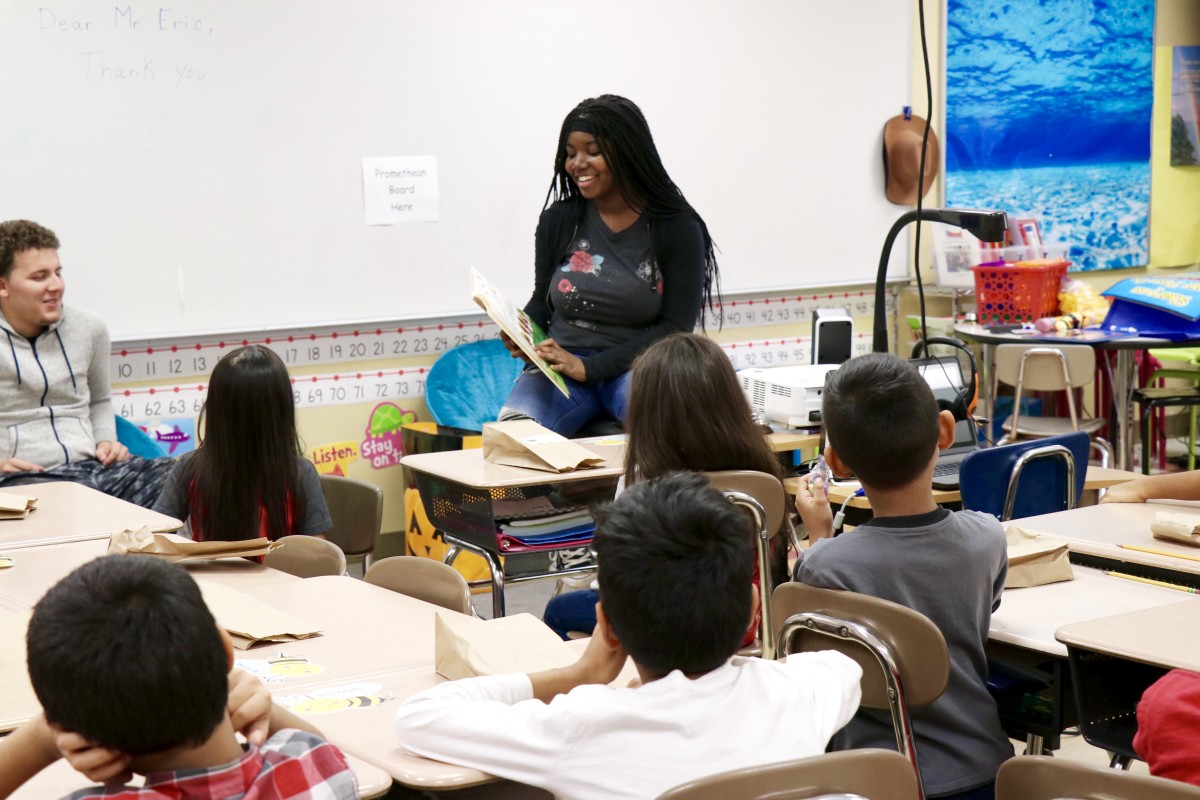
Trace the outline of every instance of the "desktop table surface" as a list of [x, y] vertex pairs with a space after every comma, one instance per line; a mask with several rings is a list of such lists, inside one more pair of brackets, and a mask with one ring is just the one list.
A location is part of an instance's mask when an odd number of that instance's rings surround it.
[[1200, 628], [1200, 599], [1190, 597], [1179, 602], [1132, 611], [1121, 614], [1082, 621], [1060, 627], [1055, 637], [1064, 644], [1156, 666], [1200, 671], [1200, 639], [1195, 634]]
[[1014, 333], [1010, 331], [993, 331], [989, 327], [973, 323], [959, 323], [954, 326], [954, 332], [960, 336], [984, 344], [1039, 344], [1047, 346], [1058, 344], [1084, 344], [1103, 349], [1123, 350], [1136, 349], [1152, 349], [1195, 346], [1196, 340], [1177, 341], [1151, 337], [1127, 336], [1099, 341], [1089, 341], [1068, 335], [1042, 336]]
[[[1065, 540], [1073, 552], [1187, 573], [1200, 574], [1200, 559], [1200, 547], [1153, 538], [1150, 528], [1156, 512], [1192, 513], [1200, 517], [1200, 504], [1184, 501], [1156, 501], [1145, 503], [1110, 503], [1020, 519], [1013, 522], [1026, 530], [1052, 535]], [[1120, 545], [1131, 545], [1159, 551], [1168, 555], [1162, 555], [1124, 548]]]
[[183, 524], [179, 520], [127, 502], [74, 482], [47, 482], [28, 486], [6, 487], [4, 491], [38, 498], [37, 508], [24, 519], [0, 521], [0, 552], [49, 544], [106, 538], [113, 533], [145, 526], [157, 532], [178, 530]]
[[1067, 648], [1056, 637], [1056, 631], [1071, 624], [1132, 612], [1178, 604], [1181, 593], [1176, 590], [1108, 576], [1100, 569], [1073, 564], [1074, 579], [1033, 587], [1005, 589], [1000, 606], [992, 615], [988, 639], [1063, 658], [1067, 658]]
[[[76, 568], [107, 553], [108, 540], [93, 540], [47, 545], [14, 551], [12, 557], [14, 566], [0, 570], [0, 607], [7, 606], [9, 610], [31, 609], [48, 589]], [[215, 581], [241, 591], [252, 586], [300, 581], [300, 579], [287, 573], [265, 567], [255, 562], [242, 558], [224, 558], [211, 560], [188, 562], [182, 564], [195, 579]]]

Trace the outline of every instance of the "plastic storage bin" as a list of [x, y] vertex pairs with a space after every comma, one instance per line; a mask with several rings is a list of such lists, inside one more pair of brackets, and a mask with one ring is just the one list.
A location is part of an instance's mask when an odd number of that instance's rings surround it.
[[972, 267], [975, 275], [977, 321], [984, 325], [1016, 325], [1056, 314], [1058, 306], [1058, 290], [1071, 262], [1059, 260], [1045, 265], [1010, 263], [992, 266], [982, 265]]

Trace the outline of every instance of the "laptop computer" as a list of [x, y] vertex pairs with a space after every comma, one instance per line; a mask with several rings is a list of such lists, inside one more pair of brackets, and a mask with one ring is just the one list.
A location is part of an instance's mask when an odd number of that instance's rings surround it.
[[[972, 419], [956, 421], [954, 439], [950, 447], [940, 452], [933, 476], [933, 487], [938, 489], [955, 490], [959, 488], [959, 466], [964, 458], [979, 447], [977, 427]], [[953, 357], [919, 359], [913, 362], [928, 384], [939, 403], [939, 408], [952, 409], [957, 405], [965, 385], [960, 363]]]

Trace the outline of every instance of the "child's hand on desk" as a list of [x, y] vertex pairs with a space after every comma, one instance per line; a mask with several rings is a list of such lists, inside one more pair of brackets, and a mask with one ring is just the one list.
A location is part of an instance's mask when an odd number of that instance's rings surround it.
[[833, 533], [833, 513], [827, 497], [827, 489], [824, 478], [813, 479], [809, 476], [805, 476], [800, 479], [795, 498], [795, 507], [809, 535], [809, 540], [814, 540], [831, 537]]
[[125, 784], [133, 778], [129, 767], [130, 757], [117, 751], [98, 746], [76, 733], [55, 729], [55, 745], [72, 767], [91, 781], [100, 784]]

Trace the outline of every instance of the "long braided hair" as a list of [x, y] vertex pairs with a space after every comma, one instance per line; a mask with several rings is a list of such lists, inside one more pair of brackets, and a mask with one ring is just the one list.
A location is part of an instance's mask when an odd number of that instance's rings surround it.
[[590, 129], [594, 130], [598, 146], [625, 202], [633, 209], [645, 214], [651, 224], [651, 234], [657, 250], [655, 222], [687, 215], [696, 220], [702, 232], [705, 248], [705, 266], [702, 326], [709, 311], [716, 311], [719, 327], [722, 315], [720, 309], [720, 278], [714, 244], [705, 223], [667, 173], [655, 144], [646, 119], [636, 104], [621, 96], [607, 94], [584, 100], [569, 113], [562, 123], [554, 164], [554, 175], [543, 207], [563, 201], [577, 206], [577, 212], [582, 219], [585, 201], [566, 169], [566, 144], [574, 122], [586, 120]]

